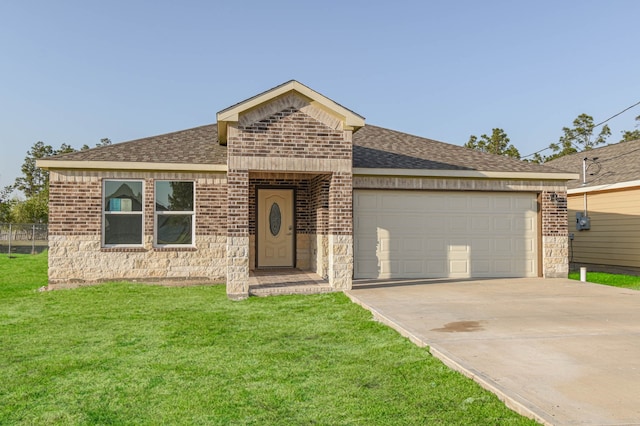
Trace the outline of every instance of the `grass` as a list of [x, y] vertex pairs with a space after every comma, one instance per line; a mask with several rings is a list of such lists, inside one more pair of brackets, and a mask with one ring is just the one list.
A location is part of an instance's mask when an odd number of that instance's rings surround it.
[[[596, 272], [587, 272], [586, 280], [591, 283], [595, 283], [618, 287], [631, 289], [640, 290], [640, 277], [636, 276], [619, 274], [615, 274]], [[569, 272], [569, 279], [580, 280], [580, 272]]]
[[523, 425], [536, 423], [511, 411], [493, 395], [470, 380], [444, 366], [424, 348], [418, 348], [392, 330], [372, 320], [371, 314], [352, 303], [341, 293], [307, 296], [283, 296], [234, 302], [227, 300], [224, 286], [205, 286], [178, 288], [122, 283], [40, 293], [37, 289], [46, 284], [46, 253], [0, 259], [0, 424], [42, 424], [111, 425], [201, 424], [390, 425], [426, 424], [445, 425]]

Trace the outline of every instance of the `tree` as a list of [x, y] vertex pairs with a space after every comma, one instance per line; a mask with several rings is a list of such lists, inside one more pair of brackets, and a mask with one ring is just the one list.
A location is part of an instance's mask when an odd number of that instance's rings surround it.
[[32, 223], [39, 222], [44, 223], [48, 222], [48, 202], [49, 192], [47, 187], [46, 189], [39, 193], [22, 201], [18, 201], [12, 206], [11, 215], [12, 221], [18, 223]]
[[[72, 146], [64, 143], [56, 150], [39, 140], [29, 150], [21, 168], [22, 176], [17, 178], [13, 184], [0, 191], [0, 222], [48, 222], [49, 172], [35, 166], [37, 160], [48, 156], [76, 152]], [[106, 146], [111, 144], [110, 138], [102, 138], [96, 147]], [[24, 201], [10, 194], [15, 190], [22, 191], [25, 197]], [[82, 149], [90, 149], [85, 144]]]
[[548, 146], [553, 150], [553, 154], [546, 156], [535, 155], [533, 161], [536, 162], [546, 162], [566, 155], [589, 150], [597, 146], [605, 143], [607, 138], [612, 134], [608, 125], [604, 125], [598, 134], [594, 136], [595, 126], [593, 117], [583, 113], [578, 116], [573, 122], [573, 128], [563, 127], [563, 134], [559, 139], [558, 143], [553, 143]]
[[[100, 147], [107, 146], [112, 144], [111, 140], [108, 138], [101, 138], [99, 142], [94, 146], [96, 147]], [[84, 143], [80, 149], [82, 151], [86, 150], [91, 149], [91, 147]]]
[[6, 223], [13, 222], [12, 213], [13, 205], [17, 202], [16, 197], [12, 198], [13, 186], [12, 185], [6, 186], [0, 191], [0, 223]]
[[520, 159], [520, 152], [510, 143], [510, 140], [502, 128], [493, 128], [491, 136], [483, 134], [479, 138], [473, 135], [471, 135], [468, 142], [464, 146], [478, 151], [500, 155]]
[[640, 129], [637, 128], [640, 126], [640, 115], [634, 118], [638, 123], [635, 125], [636, 129], [632, 130], [622, 131], [622, 139], [618, 142], [624, 142], [636, 140], [640, 140]]
[[45, 145], [42, 141], [37, 141], [28, 152], [21, 169], [23, 176], [19, 177], [15, 180], [14, 188], [22, 191], [27, 198], [34, 196], [44, 190], [48, 185], [48, 172], [35, 166], [38, 159], [53, 155], [55, 150], [49, 145]]

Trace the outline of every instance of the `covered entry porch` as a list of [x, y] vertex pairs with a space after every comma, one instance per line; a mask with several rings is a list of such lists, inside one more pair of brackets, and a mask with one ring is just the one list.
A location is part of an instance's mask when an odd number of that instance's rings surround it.
[[[321, 293], [351, 288], [353, 252], [351, 222], [344, 220], [344, 211], [339, 210], [345, 203], [344, 174], [327, 172], [307, 173], [301, 172], [248, 171], [245, 183], [246, 205], [245, 225], [236, 224], [236, 230], [246, 227], [248, 237], [232, 240], [245, 243], [244, 247], [234, 247], [228, 251], [228, 265], [236, 271], [227, 282], [227, 291], [231, 298], [244, 298], [250, 295], [295, 294]], [[237, 271], [243, 262], [246, 266], [245, 272]], [[347, 198], [349, 213], [352, 201]], [[236, 190], [240, 185], [236, 181]]]

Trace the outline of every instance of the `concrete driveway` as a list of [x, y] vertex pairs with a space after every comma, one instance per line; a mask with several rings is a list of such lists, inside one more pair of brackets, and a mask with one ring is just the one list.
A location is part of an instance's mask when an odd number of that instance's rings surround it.
[[564, 425], [640, 425], [640, 292], [562, 279], [493, 279], [463, 281], [441, 280], [385, 281], [355, 280], [353, 289], [346, 294], [355, 301], [373, 312], [375, 318], [391, 326], [419, 345], [428, 345], [432, 353], [446, 364], [472, 378], [499, 396], [512, 409], [545, 424]]

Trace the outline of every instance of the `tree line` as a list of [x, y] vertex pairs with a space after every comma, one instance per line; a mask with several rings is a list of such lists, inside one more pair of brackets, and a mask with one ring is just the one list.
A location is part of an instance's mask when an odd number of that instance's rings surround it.
[[[41, 158], [79, 151], [69, 145], [64, 143], [57, 150], [41, 141], [37, 141], [28, 151], [21, 168], [22, 175], [16, 178], [13, 184], [6, 186], [0, 190], [0, 223], [48, 223], [49, 171], [36, 167], [36, 161]], [[94, 146], [98, 147], [110, 145], [112, 141], [108, 138], [103, 138]], [[80, 151], [90, 149], [86, 144], [81, 147]], [[17, 192], [21, 193], [25, 198], [20, 197]]]
[[[593, 117], [583, 113], [574, 120], [571, 127], [564, 127], [557, 143], [552, 143], [545, 149], [533, 154], [532, 158], [524, 160], [536, 163], [544, 163], [569, 154], [585, 151], [606, 143], [611, 134], [609, 126], [605, 124], [596, 134], [596, 126]], [[472, 135], [464, 146], [479, 151], [521, 159], [520, 153], [516, 147], [510, 143], [510, 139], [502, 128], [493, 128], [491, 135], [483, 134], [479, 137]], [[640, 139], [640, 116], [637, 115], [635, 129], [622, 131], [622, 136], [619, 142], [625, 142]], [[552, 150], [549, 155], [541, 155], [542, 151]]]

